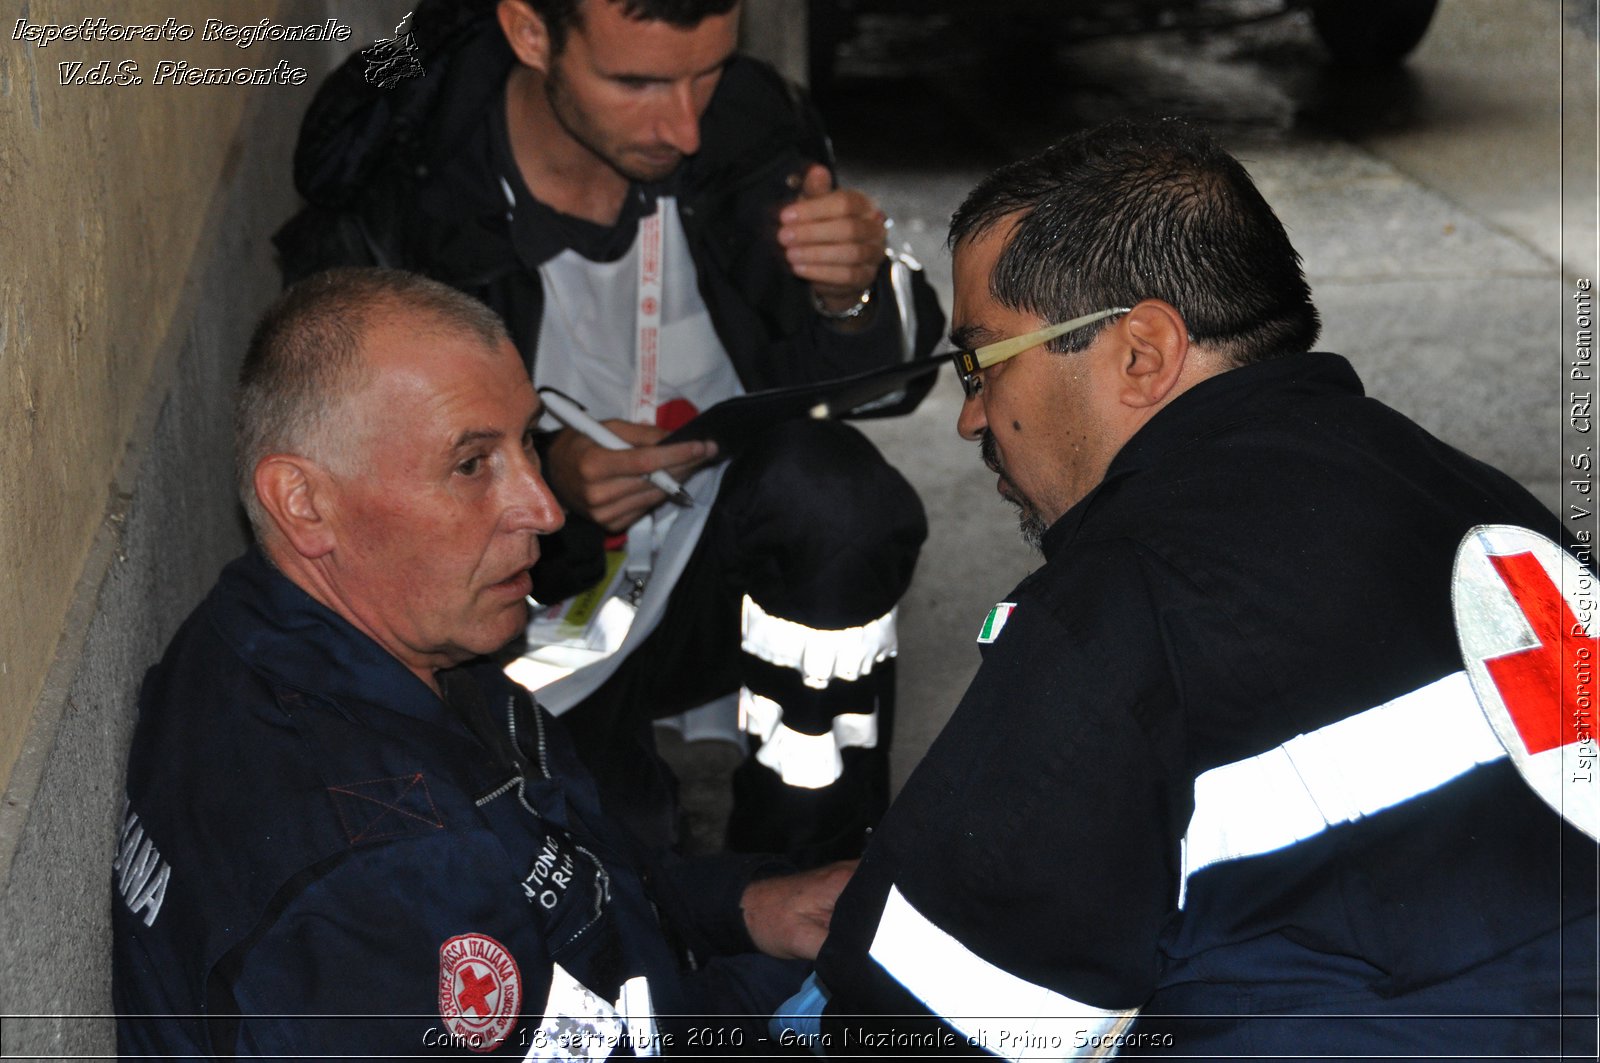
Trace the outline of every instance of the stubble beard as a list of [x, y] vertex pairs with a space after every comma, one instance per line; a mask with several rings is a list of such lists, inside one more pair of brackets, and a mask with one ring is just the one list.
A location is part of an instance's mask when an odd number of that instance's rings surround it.
[[672, 163], [648, 168], [629, 163], [623, 150], [607, 144], [597, 137], [580, 111], [571, 105], [559, 65], [554, 64], [544, 78], [543, 86], [548, 105], [559, 123], [569, 136], [629, 181], [641, 184], [649, 184], [664, 180], [679, 168], [683, 161], [683, 155], [677, 155]]
[[991, 432], [986, 429], [981, 433], [980, 452], [984, 465], [1001, 479], [1007, 490], [1000, 493], [1003, 499], [1017, 508], [1019, 533], [1025, 544], [1036, 551], [1042, 551], [1042, 538], [1049, 527], [1043, 515], [1007, 475], [1002, 464]]

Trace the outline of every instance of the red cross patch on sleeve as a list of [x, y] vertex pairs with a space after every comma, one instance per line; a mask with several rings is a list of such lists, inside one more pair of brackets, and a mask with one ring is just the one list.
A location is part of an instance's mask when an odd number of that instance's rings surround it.
[[455, 1041], [474, 1051], [489, 1052], [500, 1046], [515, 1026], [521, 1014], [522, 983], [519, 968], [508, 950], [496, 940], [486, 935], [471, 933], [450, 938], [440, 947], [439, 990], [439, 1014]]
[[1452, 592], [1457, 632], [1465, 667], [1480, 706], [1525, 781], [1566, 820], [1593, 837], [1600, 838], [1600, 783], [1594, 727], [1594, 672], [1600, 656], [1594, 620], [1600, 593], [1596, 577], [1552, 540], [1531, 531], [1503, 524], [1475, 527], [1463, 541], [1456, 556]]

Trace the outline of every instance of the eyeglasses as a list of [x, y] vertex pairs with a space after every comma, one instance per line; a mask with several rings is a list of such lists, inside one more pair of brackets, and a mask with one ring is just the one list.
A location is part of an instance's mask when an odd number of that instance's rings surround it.
[[966, 398], [970, 400], [982, 391], [982, 371], [1040, 344], [1086, 327], [1109, 317], [1129, 312], [1130, 308], [1112, 308], [1084, 315], [1062, 323], [1053, 324], [1028, 333], [969, 350], [960, 350], [953, 353], [954, 364]]

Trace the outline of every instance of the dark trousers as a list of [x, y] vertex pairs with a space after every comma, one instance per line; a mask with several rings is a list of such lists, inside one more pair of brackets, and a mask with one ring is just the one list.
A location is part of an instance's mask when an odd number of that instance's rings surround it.
[[834, 630], [865, 625], [889, 612], [907, 589], [926, 530], [924, 511], [913, 489], [857, 430], [836, 422], [795, 422], [774, 428], [733, 459], [703, 533], [656, 629], [596, 692], [562, 717], [605, 796], [607, 808], [650, 844], [668, 844], [676, 835], [675, 781], [655, 750], [653, 723], [745, 687], [782, 705], [785, 726], [809, 735], [828, 734], [835, 715], [878, 712], [877, 745], [842, 749], [843, 770], [833, 784], [812, 790], [785, 784], [775, 771], [750, 757], [736, 770], [728, 846], [738, 851], [784, 853], [803, 867], [859, 854], [888, 801], [888, 747], [893, 728], [893, 661], [884, 661], [856, 680], [834, 679], [821, 691], [804, 685], [799, 674], [741, 651], [741, 606], [747, 594], [768, 614], [810, 628]]

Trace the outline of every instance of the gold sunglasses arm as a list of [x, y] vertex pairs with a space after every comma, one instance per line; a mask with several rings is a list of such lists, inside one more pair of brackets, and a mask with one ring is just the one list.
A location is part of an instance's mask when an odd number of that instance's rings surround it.
[[1129, 312], [1129, 308], [1113, 308], [1088, 314], [1060, 323], [1051, 325], [1025, 334], [973, 349], [970, 354], [977, 365], [972, 371], [988, 367], [1013, 356], [1032, 347], [1112, 316]]

